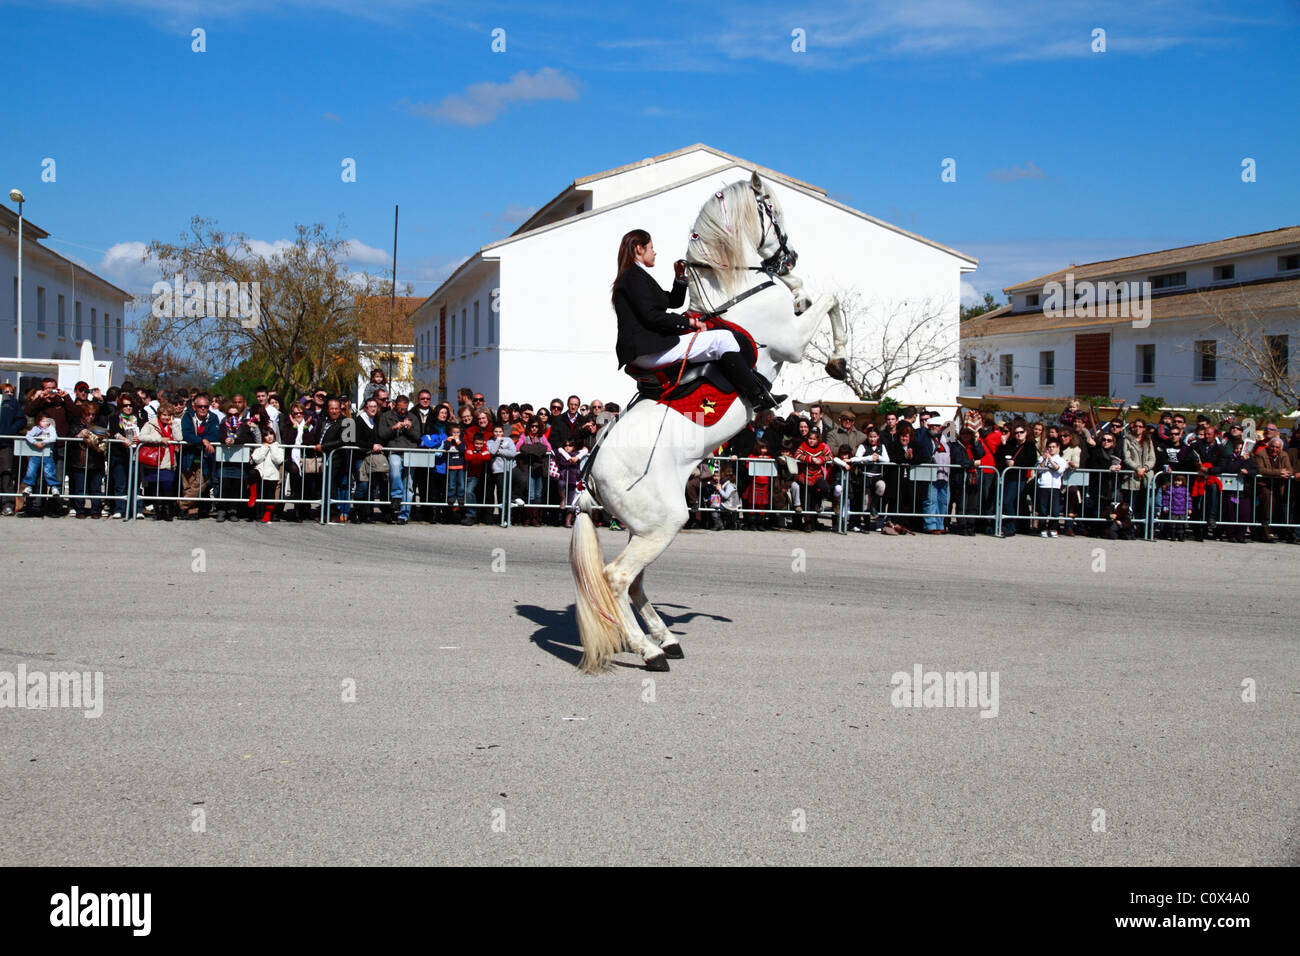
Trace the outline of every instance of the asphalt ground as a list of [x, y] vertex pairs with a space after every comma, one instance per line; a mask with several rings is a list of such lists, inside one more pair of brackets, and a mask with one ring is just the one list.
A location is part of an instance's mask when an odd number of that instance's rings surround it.
[[[0, 671], [102, 671], [103, 716], [87, 720], [79, 709], [0, 709], [0, 864], [1061, 864], [1295, 864], [1300, 861], [1297, 801], [1299, 678], [1293, 594], [1300, 579], [1300, 546], [1215, 544], [780, 533], [684, 532], [647, 575], [647, 590], [686, 649], [669, 674], [647, 674], [630, 654], [608, 675], [581, 677], [563, 529], [223, 524], [2, 519], [4, 618]], [[894, 707], [891, 674], [924, 670], [998, 673], [997, 717], [980, 717], [980, 707]], [[625, 536], [602, 531], [607, 558]]]

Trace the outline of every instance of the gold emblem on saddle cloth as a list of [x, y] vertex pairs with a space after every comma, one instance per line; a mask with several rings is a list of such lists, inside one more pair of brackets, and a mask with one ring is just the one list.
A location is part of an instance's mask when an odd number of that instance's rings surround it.
[[701, 401], [699, 409], [707, 415], [713, 413], [716, 409], [715, 403], [712, 399], [706, 398]]

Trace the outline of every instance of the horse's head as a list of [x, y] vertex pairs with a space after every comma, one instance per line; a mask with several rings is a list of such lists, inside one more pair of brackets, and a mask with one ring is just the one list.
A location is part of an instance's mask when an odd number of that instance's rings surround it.
[[704, 265], [713, 271], [723, 287], [729, 291], [741, 283], [745, 271], [763, 271], [782, 276], [788, 275], [797, 260], [797, 254], [790, 248], [779, 202], [755, 171], [749, 181], [739, 180], [714, 193], [701, 209], [693, 228], [687, 257], [688, 261]]

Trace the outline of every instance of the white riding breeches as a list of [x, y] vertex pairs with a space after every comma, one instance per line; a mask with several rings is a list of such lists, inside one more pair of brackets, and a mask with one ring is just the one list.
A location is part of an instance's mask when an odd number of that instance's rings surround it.
[[740, 351], [740, 347], [733, 333], [725, 328], [684, 334], [679, 337], [677, 344], [662, 352], [639, 357], [629, 364], [638, 368], [651, 369], [681, 361], [685, 357], [693, 363], [717, 360], [727, 353]]

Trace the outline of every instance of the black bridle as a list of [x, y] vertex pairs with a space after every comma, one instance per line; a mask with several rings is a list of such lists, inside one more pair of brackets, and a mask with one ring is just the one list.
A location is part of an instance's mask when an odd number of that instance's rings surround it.
[[[763, 259], [759, 266], [738, 266], [733, 268], [739, 271], [752, 271], [765, 273], [770, 277], [787, 275], [797, 265], [798, 253], [788, 247], [788, 238], [776, 217], [771, 200], [758, 197], [756, 201], [760, 220], [762, 224], [762, 231], [758, 245], [761, 250], [766, 241], [769, 224], [775, 234], [778, 242], [778, 250], [772, 255]], [[687, 265], [699, 269], [714, 269], [714, 266], [708, 263], [687, 260]]]

